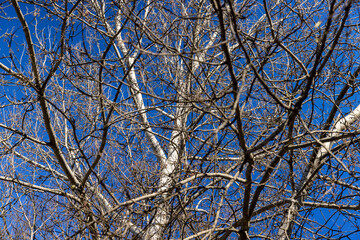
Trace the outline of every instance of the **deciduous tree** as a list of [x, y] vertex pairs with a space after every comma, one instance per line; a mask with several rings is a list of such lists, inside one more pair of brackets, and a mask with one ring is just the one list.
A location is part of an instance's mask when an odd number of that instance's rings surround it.
[[352, 0], [317, 1], [187, 0], [158, 1], [150, 0], [13, 0], [0, 2], [1, 30], [0, 88], [1, 96], [0, 145], [1, 235], [9, 239], [316, 239], [339, 239], [358, 235], [359, 185], [359, 86], [359, 3]]

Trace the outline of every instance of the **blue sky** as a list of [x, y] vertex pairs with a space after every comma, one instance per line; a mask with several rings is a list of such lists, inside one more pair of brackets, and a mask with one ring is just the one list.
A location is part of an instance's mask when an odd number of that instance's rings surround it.
[[[82, 32], [83, 25], [79, 22], [68, 29], [69, 51], [73, 52], [73, 59], [60, 67], [47, 90], [54, 106], [60, 107], [61, 101], [65, 102], [65, 112], [71, 117], [58, 126], [58, 137], [64, 139], [61, 127], [65, 125], [71, 128], [70, 119], [74, 120], [78, 129], [72, 133], [72, 140], [75, 147], [75, 135], [79, 138], [88, 159], [79, 158], [85, 170], [87, 161], [93, 161], [103, 129], [102, 114], [97, 115], [98, 100], [85, 94], [93, 94], [89, 82], [95, 83], [100, 75], [104, 81], [104, 94], [108, 101], [112, 102], [118, 87], [122, 89], [121, 93], [113, 104], [118, 104], [120, 113], [113, 113], [117, 120], [111, 127], [107, 149], [116, 151], [118, 158], [104, 152], [103, 162], [97, 168], [106, 183], [112, 188], [119, 201], [125, 201], [127, 197], [123, 190], [124, 185], [135, 189], [139, 182], [156, 192], [157, 182], [157, 171], [161, 168], [148, 144], [136, 111], [132, 108], [133, 100], [125, 78], [122, 59], [118, 59], [113, 48], [108, 55], [107, 68], [99, 75], [97, 64], [109, 40], [102, 34], [88, 28]], [[192, 35], [185, 35], [195, 26], [195, 22], [171, 15], [168, 28], [172, 35], [168, 39], [170, 47], [177, 47], [178, 41], [182, 40], [181, 48], [182, 56], [162, 56], [158, 53], [173, 54], [175, 50], [170, 50], [157, 43], [152, 43], [150, 37], [144, 40], [142, 47], [154, 54], [141, 53], [135, 66], [136, 72], [146, 105], [156, 107], [168, 112], [167, 116], [154, 109], [147, 111], [149, 121], [166, 152], [174, 122], [169, 115], [175, 114], [178, 86], [176, 82], [190, 76]], [[188, 157], [197, 156], [188, 162], [196, 171], [223, 172], [236, 161], [214, 161], [223, 157], [234, 158], [242, 155], [235, 131], [229, 125], [218, 133], [218, 138], [204, 143], [198, 139], [207, 139], [222, 122], [209, 113], [214, 112], [220, 114], [217, 108], [223, 108], [225, 115], [231, 112], [233, 97], [230, 91], [219, 99], [210, 99], [225, 89], [231, 83], [227, 67], [224, 63], [220, 47], [215, 47], [207, 52], [209, 59], [197, 71], [192, 83], [190, 96], [198, 97], [197, 107], [208, 111], [188, 135], [186, 145]], [[354, 38], [341, 43], [331, 59], [315, 82], [308, 98], [305, 102], [300, 113], [310, 130], [319, 130], [324, 123], [336, 96], [358, 64], [358, 51], [345, 49], [341, 46], [358, 45], [355, 33]], [[256, 145], [268, 137], [290, 113], [280, 108], [251, 72], [239, 86], [246, 86], [239, 104], [246, 103], [243, 123], [247, 145]], [[266, 46], [266, 41], [255, 44], [247, 39], [248, 51], [252, 53], [254, 63], [258, 64], [257, 56], [270, 58], [272, 62], [259, 69], [260, 74], [266, 73], [269, 79], [267, 83], [283, 102], [300, 96], [305, 81], [299, 81], [303, 74], [292, 58], [278, 46]], [[56, 60], [61, 22], [54, 17], [46, 18], [44, 10], [33, 11], [24, 7], [23, 11], [30, 11], [26, 16], [37, 51], [44, 47], [46, 54], [39, 54], [38, 60], [47, 71]], [[283, 39], [283, 43], [302, 60], [309, 71], [313, 65], [313, 58], [308, 56], [317, 46], [316, 38], [323, 30], [327, 15], [322, 11], [307, 14], [308, 22], [287, 20], [282, 23], [301, 30]], [[25, 39], [18, 20], [0, 19], [1, 32], [0, 47], [0, 62], [15, 69], [7, 57], [10, 52], [19, 71], [31, 78], [31, 73], [27, 52], [24, 48]], [[3, 93], [14, 99], [34, 101], [14, 108], [14, 115], [27, 116], [26, 129], [43, 141], [49, 141], [42, 121], [33, 121], [40, 108], [36, 102], [37, 96], [30, 88], [13, 84], [1, 86]], [[319, 223], [305, 223], [304, 228], [327, 222], [325, 227], [341, 226], [340, 236], [347, 230], [353, 231], [357, 225], [357, 216], [350, 214], [344, 216], [333, 210], [313, 210], [310, 217]], [[257, 152], [264, 151], [265, 156], [253, 172], [252, 177], [259, 180], [268, 166], [264, 163], [272, 160], [278, 154], [287, 135], [285, 131]], [[287, 178], [290, 170], [287, 161], [292, 157], [290, 152], [285, 154], [279, 168], [272, 179], [272, 184], [291, 190], [291, 185]], [[240, 216], [244, 191], [239, 185], [233, 184], [228, 191], [227, 211], [231, 212], [232, 204]], [[313, 146], [294, 150], [294, 156], [300, 159], [294, 162], [296, 181], [300, 180]], [[320, 181], [309, 198], [317, 200], [334, 201], [335, 197], [329, 186]], [[353, 93], [339, 107], [343, 117], [357, 105], [359, 99], [356, 86]], [[235, 74], [242, 74], [246, 60], [238, 46], [233, 51]], [[301, 125], [300, 121], [296, 120], [295, 134], [308, 134], [295, 140], [295, 144], [314, 140]], [[358, 155], [356, 146], [352, 149], [353, 159], [347, 158], [347, 148], [338, 154], [353, 169], [357, 170], [358, 166], [353, 165]], [[128, 47], [138, 39], [137, 31], [132, 31], [133, 24], [129, 23], [122, 34], [129, 37]], [[337, 188], [340, 193], [351, 195], [344, 199], [338, 199], [340, 203], [357, 203], [360, 197], [349, 190], [342, 191]], [[279, 193], [269, 187], [264, 191], [262, 204], [272, 202]], [[222, 188], [207, 191], [204, 195], [218, 204], [223, 192]], [[332, 167], [339, 165], [336, 161], [331, 161], [319, 172], [325, 175], [332, 174]], [[257, 20], [265, 11], [259, 8], [252, 13], [244, 24]], [[55, 184], [52, 179], [36, 176], [34, 182], [48, 186]], [[25, 167], [17, 173], [25, 175], [28, 180], [39, 172]], [[187, 127], [192, 126], [192, 121], [201, 115], [201, 111], [193, 110], [188, 119]], [[331, 177], [354, 181], [347, 173], [340, 171]], [[196, 200], [193, 205], [200, 204], [205, 210], [212, 205], [206, 201]], [[204, 186], [214, 179], [204, 178], [192, 184]], [[213, 30], [205, 31], [200, 45], [207, 42]], [[177, 33], [171, 26], [181, 26], [181, 20], [189, 25]], [[11, 108], [4, 108], [1, 122], [6, 122]], [[259, 30], [258, 38], [264, 38], [271, 32], [267, 30]], [[154, 29], [161, 28], [160, 13], [158, 19], [154, 18]], [[177, 75], [180, 62], [184, 68], [184, 76]], [[15, 17], [14, 11], [10, 7], [5, 10], [8, 16]], [[42, 159], [35, 151], [27, 156]], [[277, 222], [265, 221], [276, 230]], [[233, 219], [227, 212], [221, 212], [224, 218]], [[8, 99], [1, 97], [1, 104], [9, 103]], [[281, 193], [279, 197], [290, 197], [290, 193]], [[212, 143], [225, 148], [217, 151]], [[123, 178], [116, 176], [117, 172], [124, 172]], [[226, 187], [228, 179], [218, 184]], [[327, 228], [317, 230], [327, 235]], [[357, 232], [348, 239], [358, 239]], [[14, 138], [9, 142], [15, 144], [20, 139]], [[218, 24], [214, 14], [212, 26]], [[54, 109], [52, 117], [61, 115]], [[35, 38], [44, 40], [42, 47]], [[302, 208], [301, 217], [306, 214], [306, 208]], [[130, 173], [135, 170], [144, 171], [139, 174]], [[71, 66], [72, 63], [82, 63], [82, 66]], [[70, 90], [68, 94], [61, 93], [62, 89]], [[169, 33], [160, 29], [158, 35]], [[17, 159], [19, 166], [23, 164], [22, 159]], [[70, 154], [63, 145], [63, 153]], [[264, 215], [275, 214], [277, 209]], [[172, 13], [182, 14], [181, 9]], [[141, 191], [134, 190], [134, 197]], [[149, 202], [156, 207], [156, 200]], [[215, 218], [211, 214], [209, 223]], [[355, 12], [352, 21], [356, 23]], [[211, 57], [218, 50], [218, 56]], [[231, 119], [230, 123], [235, 124], [235, 119]], [[235, 174], [238, 168], [229, 173]], [[236, 40], [229, 44], [235, 46]], [[191, 174], [184, 171], [183, 176]], [[245, 171], [239, 176], [245, 177]], [[265, 115], [269, 121], [264, 122]], [[46, 70], [41, 76], [46, 76]]]

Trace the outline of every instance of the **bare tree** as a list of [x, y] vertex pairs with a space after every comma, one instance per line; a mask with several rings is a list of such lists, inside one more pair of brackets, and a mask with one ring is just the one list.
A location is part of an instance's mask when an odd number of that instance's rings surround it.
[[25, 1], [11, 0], [0, 3], [2, 50], [0, 63], [1, 111], [0, 129], [1, 157], [0, 180], [2, 197], [0, 202], [2, 235], [9, 239], [305, 239], [323, 238], [328, 239], [350, 238], [358, 234], [359, 186], [359, 126], [360, 109], [358, 93], [359, 57], [359, 6], [357, 1], [319, 1], [311, 2], [203, 0], [174, 1], [134, 0], [55, 0]]

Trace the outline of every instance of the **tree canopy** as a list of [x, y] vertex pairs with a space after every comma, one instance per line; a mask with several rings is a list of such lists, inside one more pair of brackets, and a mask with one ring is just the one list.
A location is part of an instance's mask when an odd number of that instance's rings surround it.
[[360, 70], [360, 5], [354, 0], [303, 1], [207, 0], [37, 0], [5, 0], [0, 2], [0, 110], [0, 235], [7, 239], [133, 239], [150, 240], [173, 239], [350, 239], [359, 236], [360, 184], [359, 145], [360, 133], [358, 120], [360, 116], [359, 76]]

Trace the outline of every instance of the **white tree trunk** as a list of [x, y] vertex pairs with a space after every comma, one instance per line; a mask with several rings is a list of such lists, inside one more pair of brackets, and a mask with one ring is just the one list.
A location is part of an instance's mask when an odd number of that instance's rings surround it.
[[[305, 194], [311, 188], [311, 184], [312, 180], [315, 176], [314, 172], [318, 170], [320, 166], [324, 164], [327, 158], [323, 158], [328, 153], [332, 155], [331, 148], [335, 141], [327, 141], [329, 142], [322, 143], [320, 148], [312, 165], [304, 175], [299, 184], [297, 188], [298, 191], [302, 190]], [[294, 198], [293, 201], [289, 207], [286, 215], [284, 218], [283, 222], [279, 229], [278, 234], [278, 240], [286, 240], [290, 239], [292, 229], [294, 220], [301, 205], [301, 200], [298, 196], [295, 200]], [[360, 105], [358, 105], [356, 109], [355, 109], [346, 116], [342, 118], [336, 122], [327, 137], [335, 137], [339, 135], [348, 127], [360, 118]], [[341, 165], [347, 170], [345, 166], [340, 162]], [[298, 192], [297, 195], [304, 195]]]

